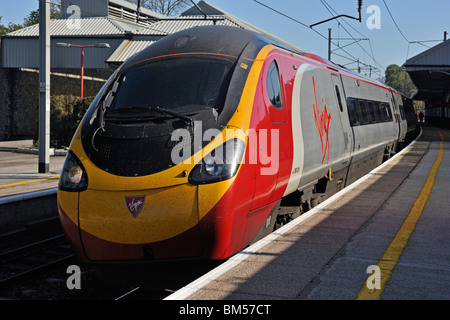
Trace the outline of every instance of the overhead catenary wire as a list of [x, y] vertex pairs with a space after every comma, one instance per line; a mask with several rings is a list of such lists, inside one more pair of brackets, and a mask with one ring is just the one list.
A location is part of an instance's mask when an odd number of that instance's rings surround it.
[[394, 24], [401, 35], [408, 44], [406, 56], [406, 60], [408, 59], [409, 55], [410, 47], [412, 43], [418, 43], [429, 48], [429, 47], [419, 42], [412, 42], [409, 40], [408, 39], [401, 30], [396, 21], [387, 4], [385, 0], [383, 0], [383, 2]]
[[[368, 36], [362, 33], [358, 30], [355, 27], [345, 20], [342, 21], [347, 24], [347, 25], [361, 36], [365, 38], [368, 38], [371, 55], [369, 54], [370, 57], [374, 60], [375, 64], [378, 64], [384, 71], [384, 68], [378, 62], [374, 57], [375, 57], [371, 40]], [[335, 10], [324, 0], [326, 5], [336, 14], [337, 14], [336, 10]], [[348, 30], [344, 30], [348, 33], [349, 33]], [[340, 25], [342, 25], [341, 23]]]
[[[305, 23], [302, 22], [297, 19], [293, 18], [286, 14], [278, 10], [274, 9], [274, 8], [263, 3], [257, 0], [252, 0], [256, 3], [267, 8], [268, 9], [282, 16], [303, 26], [313, 31], [319, 35], [320, 36], [328, 41], [328, 37], [325, 36], [318, 31], [313, 28]], [[354, 62], [358, 62], [358, 58], [355, 57], [347, 51], [341, 48], [341, 50], [347, 54], [348, 56], [352, 58]], [[337, 47], [339, 47], [336, 43], [332, 41], [332, 44], [336, 46]]]
[[[371, 53], [370, 54], [341, 23], [339, 25], [354, 41], [374, 62], [374, 63], [380, 67], [383, 72], [385, 69], [375, 58], [372, 45], [369, 37], [368, 37], [359, 31], [355, 28], [349, 23], [345, 20], [342, 21], [344, 22], [360, 35], [362, 36], [369, 41], [369, 45]], [[320, 0], [322, 4], [332, 15], [336, 14], [337, 16], [338, 12], [332, 8], [325, 0]], [[370, 65], [366, 65], [373, 68], [372, 71], [376, 71], [379, 69], [378, 68]], [[383, 75], [378, 72], [373, 72], [381, 76]], [[354, 61], [357, 62], [359, 61]]]
[[406, 38], [406, 37], [399, 27], [390, 10], [385, 0], [383, 0], [383, 2], [389, 14], [397, 29], [404, 39], [409, 43], [411, 42]]
[[385, 0], [383, 0], [383, 2], [394, 24], [396, 28], [404, 39], [408, 44], [407, 52], [406, 57], [406, 61], [408, 58], [410, 49], [410, 45], [413, 44], [418, 44], [427, 48], [432, 48], [429, 46], [424, 44], [424, 42], [439, 42], [443, 40], [426, 40], [414, 41], [410, 41], [405, 35], [400, 28], [397, 22], [387, 4]]

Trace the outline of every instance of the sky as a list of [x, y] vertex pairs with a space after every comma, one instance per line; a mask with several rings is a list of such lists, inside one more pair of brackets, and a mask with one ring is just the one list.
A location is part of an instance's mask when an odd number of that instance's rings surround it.
[[[410, 58], [440, 43], [439, 41], [415, 43], [418, 41], [443, 40], [445, 31], [450, 32], [450, 20], [448, 16], [450, 9], [450, 1], [446, 0], [363, 0], [362, 22], [346, 18], [327, 22], [317, 26], [313, 30], [307, 26], [332, 17], [330, 11], [357, 17], [357, 0], [257, 0], [206, 0], [211, 4], [276, 36], [308, 52], [327, 58], [328, 54], [328, 28], [332, 29], [333, 46], [332, 61], [352, 69], [357, 69], [357, 60], [378, 69], [372, 69], [374, 79], [384, 75], [386, 67], [391, 64], [403, 65]], [[22, 24], [24, 18], [29, 12], [38, 8], [40, 0], [0, 0], [0, 14], [3, 25], [11, 22]], [[370, 67], [360, 64], [361, 72], [368, 75]], [[371, 5], [375, 9], [379, 8], [379, 15], [374, 11], [366, 12]], [[281, 12], [276, 13], [260, 3]], [[280, 14], [281, 13], [299, 22], [296, 22]], [[360, 41], [347, 40], [353, 38]], [[337, 45], [344, 48], [339, 49]]]

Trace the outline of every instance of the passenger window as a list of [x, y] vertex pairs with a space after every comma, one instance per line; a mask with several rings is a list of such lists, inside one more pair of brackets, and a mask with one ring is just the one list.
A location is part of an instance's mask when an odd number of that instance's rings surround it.
[[[388, 122], [393, 120], [393, 116], [390, 104], [385, 102], [372, 101], [355, 99], [356, 98], [347, 98], [347, 106], [350, 120], [350, 124], [353, 126], [363, 125], [373, 123], [377, 123]], [[400, 115], [406, 117], [405, 112], [403, 106], [400, 106]]]
[[360, 112], [361, 118], [363, 123], [366, 124], [370, 122], [369, 116], [366, 108], [366, 104], [365, 101], [361, 100], [359, 100], [358, 103], [358, 108]]
[[270, 100], [273, 106], [278, 109], [282, 109], [283, 108], [282, 99], [281, 87], [278, 69], [278, 67], [275, 61], [273, 61], [269, 68], [267, 76], [267, 90], [269, 97]]
[[372, 123], [376, 123], [378, 122], [378, 118], [376, 112], [375, 103], [371, 101], [368, 101], [367, 103], [370, 114], [372, 121]]
[[390, 113], [391, 115], [390, 108], [389, 104], [385, 103], [381, 103], [381, 108], [383, 115], [383, 121], [387, 122], [391, 120]]
[[350, 120], [350, 122], [352, 126], [356, 126], [360, 125], [359, 119], [356, 108], [355, 104], [355, 100], [351, 99], [348, 99], [347, 102], [348, 109]]
[[378, 121], [380, 122], [384, 122], [386, 121], [386, 117], [387, 115], [385, 110], [384, 109], [383, 103], [379, 102], [376, 102], [376, 106], [378, 117]]

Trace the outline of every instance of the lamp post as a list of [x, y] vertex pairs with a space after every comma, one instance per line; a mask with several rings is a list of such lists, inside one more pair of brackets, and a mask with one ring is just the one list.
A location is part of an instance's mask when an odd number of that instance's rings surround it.
[[38, 169], [39, 173], [49, 173], [50, 157], [49, 153], [50, 145], [50, 6], [49, 2], [39, 1], [39, 50], [40, 54], [39, 61], [39, 124], [38, 132], [39, 146]]
[[87, 48], [110, 48], [110, 45], [107, 43], [100, 43], [92, 45], [78, 45], [67, 43], [57, 43], [56, 45], [57, 47], [61, 47], [70, 48], [70, 47], [81, 48], [81, 97], [83, 100], [84, 92], [84, 49]]

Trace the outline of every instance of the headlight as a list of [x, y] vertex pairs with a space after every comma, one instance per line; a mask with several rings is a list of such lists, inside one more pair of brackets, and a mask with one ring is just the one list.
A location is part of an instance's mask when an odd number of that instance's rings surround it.
[[87, 179], [87, 175], [84, 168], [78, 158], [70, 151], [67, 154], [62, 171], [60, 178], [59, 185], [60, 190], [76, 192], [86, 190], [88, 181]]
[[206, 184], [231, 179], [236, 174], [242, 159], [245, 149], [245, 143], [239, 139], [232, 139], [212, 151], [202, 159], [202, 161], [194, 167], [189, 176], [189, 183], [197, 185], [200, 184]]

